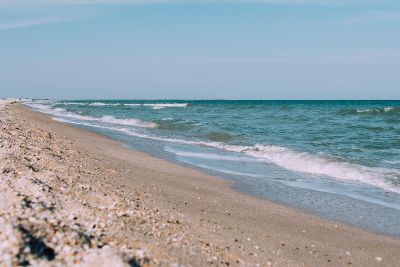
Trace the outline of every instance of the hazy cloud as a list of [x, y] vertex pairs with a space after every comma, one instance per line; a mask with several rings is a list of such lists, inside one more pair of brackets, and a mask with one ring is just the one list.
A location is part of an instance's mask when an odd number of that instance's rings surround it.
[[372, 12], [357, 16], [347, 19], [341, 22], [348, 24], [353, 24], [367, 22], [381, 21], [390, 20], [396, 20], [400, 19], [400, 11], [387, 11], [383, 12]]
[[64, 5], [65, 6], [81, 5], [100, 4], [136, 4], [157, 3], [161, 3], [168, 2], [168, 0], [5, 0], [0, 1], [0, 8], [9, 7], [39, 7], [43, 6], [47, 7]]
[[0, 31], [5, 30], [17, 29], [21, 28], [25, 28], [42, 25], [52, 23], [60, 22], [69, 20], [71, 19], [59, 18], [39, 18], [41, 19], [24, 20], [20, 21], [8, 22], [0, 22]]
[[226, 0], [223, 2], [231, 2], [254, 3], [274, 4], [291, 5], [355, 5], [376, 4], [385, 4], [394, 3], [394, 1], [390, 0], [246, 0]]
[[234, 3], [263, 4], [286, 5], [361, 5], [374, 4], [378, 5], [391, 4], [396, 4], [396, 0], [2, 0], [0, 3], [0, 8], [5, 7], [31, 7], [46, 6], [69, 5], [79, 5], [102, 4], [143, 4], [166, 3]]

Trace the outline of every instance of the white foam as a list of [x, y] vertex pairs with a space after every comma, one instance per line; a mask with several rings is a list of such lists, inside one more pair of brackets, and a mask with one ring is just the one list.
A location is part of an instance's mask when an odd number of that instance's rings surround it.
[[284, 168], [288, 170], [316, 175], [328, 176], [340, 180], [348, 180], [355, 181], [379, 187], [394, 192], [400, 193], [400, 188], [390, 184], [386, 179], [390, 177], [396, 177], [400, 178], [400, 171], [392, 169], [368, 167], [351, 163], [338, 161], [337, 159], [330, 158], [312, 154], [307, 152], [298, 152], [283, 147], [275, 146], [256, 145], [251, 147], [231, 146], [221, 145], [221, 148], [226, 150], [244, 153], [255, 157], [260, 158]]
[[382, 109], [356, 109], [357, 113], [379, 113], [384, 112], [386, 113], [395, 111], [398, 108], [390, 107], [385, 107]]
[[375, 112], [379, 112], [379, 110], [367, 109], [357, 109], [357, 113], [366, 113]]
[[142, 104], [122, 104], [125, 106], [142, 106]]
[[121, 104], [117, 103], [109, 103], [97, 102], [93, 102], [95, 103], [90, 103], [89, 106], [117, 106]]
[[93, 102], [95, 103], [90, 103], [89, 106], [106, 106], [107, 104], [99, 102]]
[[236, 156], [222, 155], [210, 153], [204, 153], [190, 152], [177, 150], [170, 148], [166, 148], [165, 151], [172, 153], [178, 156], [193, 158], [208, 159], [221, 160], [226, 161], [247, 162], [259, 162], [260, 160], [252, 157]]
[[188, 103], [144, 103], [142, 104], [136, 103], [134, 104], [122, 104], [125, 106], [136, 106], [151, 107], [156, 110], [159, 109], [171, 107], [171, 108], [182, 107], [187, 107], [188, 105]]
[[48, 105], [45, 105], [37, 102], [33, 102], [31, 103], [25, 103], [29, 106], [33, 108], [43, 112], [50, 113], [51, 109], [52, 108]]
[[112, 124], [131, 126], [149, 128], [154, 128], [158, 125], [155, 123], [143, 121], [136, 119], [131, 118], [127, 119], [119, 119], [112, 116], [104, 116], [100, 118], [88, 116], [81, 115], [71, 112], [65, 111], [65, 109], [60, 108], [52, 109], [49, 105], [35, 104], [27, 104], [30, 106], [42, 112], [53, 115], [65, 118], [69, 118], [74, 119], [86, 121], [97, 121], [105, 123]]
[[89, 103], [83, 102], [61, 102], [58, 104], [67, 105], [86, 105]]
[[67, 105], [71, 105], [92, 106], [117, 106], [122, 104], [116, 103], [111, 103], [95, 102], [91, 103], [87, 102], [58, 102], [58, 104]]
[[132, 126], [144, 127], [149, 128], [153, 128], [157, 127], [157, 124], [151, 122], [147, 122], [136, 119], [118, 119], [112, 116], [103, 116], [100, 120], [100, 121], [113, 124], [125, 125]]
[[170, 107], [187, 107], [188, 103], [165, 103], [149, 104], [146, 103], [142, 105], [144, 106], [148, 106], [153, 108], [154, 109], [160, 109]]
[[218, 142], [190, 142], [190, 143], [204, 146], [213, 147], [233, 152], [241, 153], [264, 160], [267, 162], [272, 163], [288, 170], [315, 175], [321, 175], [331, 177], [340, 180], [344, 180], [355, 181], [382, 188], [389, 191], [400, 193], [400, 188], [389, 183], [388, 179], [395, 177], [400, 180], [400, 171], [396, 169], [369, 167], [340, 161], [336, 159], [313, 154], [306, 152], [300, 152], [291, 150], [287, 148], [273, 145], [262, 145], [258, 144], [254, 146], [246, 146], [230, 145]]

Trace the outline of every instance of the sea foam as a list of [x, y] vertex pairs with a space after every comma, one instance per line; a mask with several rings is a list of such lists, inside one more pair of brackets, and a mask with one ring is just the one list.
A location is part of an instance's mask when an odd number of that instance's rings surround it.
[[118, 119], [112, 116], [104, 116], [100, 118], [100, 121], [112, 124], [126, 125], [131, 126], [136, 126], [140, 127], [153, 128], [157, 127], [157, 124], [155, 123], [142, 121], [137, 119]]
[[259, 144], [252, 146], [242, 146], [219, 144], [214, 143], [213, 146], [229, 151], [242, 153], [259, 158], [271, 163], [275, 164], [288, 170], [315, 175], [321, 175], [331, 177], [340, 180], [348, 180], [355, 181], [379, 187], [389, 191], [400, 193], [400, 188], [397, 187], [387, 182], [389, 177], [396, 177], [400, 180], [400, 171], [395, 169], [369, 167], [343, 161], [325, 156], [312, 154], [313, 153], [296, 151], [283, 147], [272, 145], [263, 145]]
[[109, 103], [97, 102], [93, 102], [95, 103], [90, 103], [89, 106], [118, 106], [121, 104], [117, 103]]
[[96, 121], [111, 124], [140, 127], [149, 128], [153, 128], [157, 127], [157, 123], [143, 121], [138, 119], [128, 118], [130, 119], [120, 119], [113, 116], [104, 116], [100, 118], [96, 117], [82, 115], [71, 112], [69, 112], [62, 108], [56, 108], [54, 109], [47, 105], [27, 103], [30, 106], [42, 112], [56, 116], [73, 119], [85, 121]]
[[151, 107], [154, 109], [171, 108], [183, 107], [187, 107], [188, 105], [188, 103], [142, 103], [144, 104], [136, 103], [128, 103], [126, 104], [122, 104], [125, 106], [138, 106], [147, 107]]
[[189, 105], [186, 103], [165, 103], [149, 104], [145, 104], [147, 103], [143, 104], [143, 106], [149, 106], [153, 108], [154, 109], [160, 109], [170, 107], [176, 108], [177, 107], [186, 107]]
[[400, 108], [388, 107], [386, 107], [382, 109], [356, 109], [357, 113], [384, 113], [399, 112], [400, 110]]
[[222, 155], [210, 153], [205, 153], [191, 152], [178, 150], [170, 148], [166, 148], [165, 151], [172, 153], [175, 155], [179, 156], [192, 158], [209, 159], [227, 161], [248, 162], [259, 162], [262, 160], [252, 157], [248, 157], [232, 155]]

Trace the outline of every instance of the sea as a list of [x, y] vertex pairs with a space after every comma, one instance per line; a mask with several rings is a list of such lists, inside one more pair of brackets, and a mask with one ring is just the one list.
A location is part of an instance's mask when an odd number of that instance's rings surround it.
[[144, 152], [163, 159], [201, 170], [220, 178], [233, 181], [233, 188], [242, 192], [302, 210], [324, 218], [357, 226], [375, 232], [400, 237], [400, 101], [298, 101], [242, 100], [52, 100], [36, 99], [23, 101], [30, 108], [50, 115], [53, 119], [97, 132], [122, 142], [126, 147]]

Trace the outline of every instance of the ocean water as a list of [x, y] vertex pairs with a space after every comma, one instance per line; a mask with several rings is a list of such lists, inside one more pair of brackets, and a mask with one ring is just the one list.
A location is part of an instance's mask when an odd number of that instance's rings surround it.
[[33, 109], [49, 114], [56, 120], [91, 129], [121, 141], [128, 147], [140, 150], [165, 159], [200, 169], [222, 178], [233, 180], [235, 188], [241, 191], [310, 212], [326, 218], [357, 225], [376, 232], [400, 236], [400, 101], [191, 101], [99, 100], [95, 101], [31, 100], [24, 102]]

